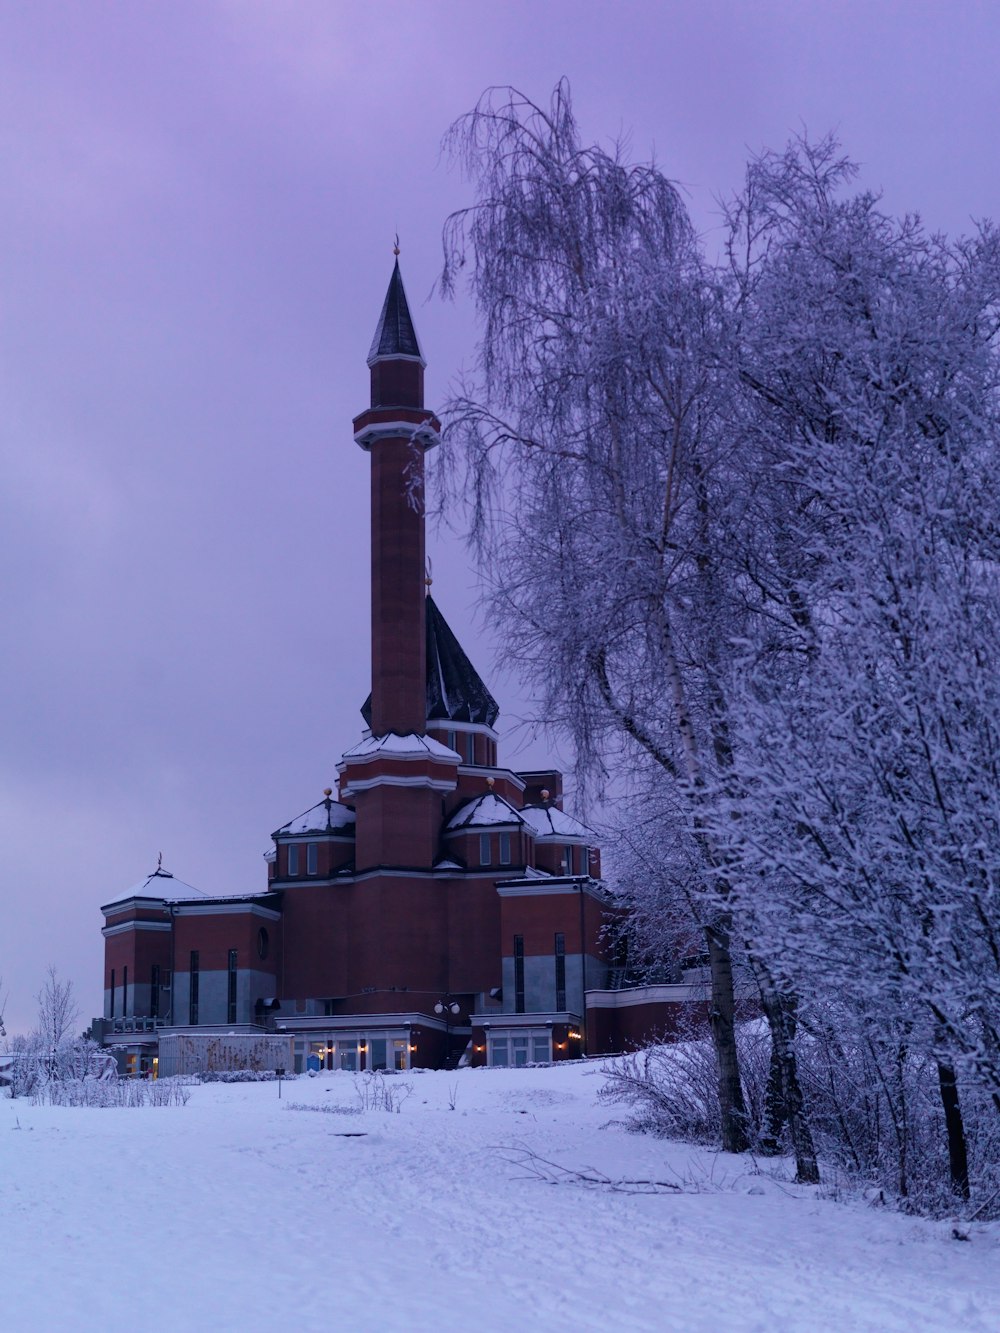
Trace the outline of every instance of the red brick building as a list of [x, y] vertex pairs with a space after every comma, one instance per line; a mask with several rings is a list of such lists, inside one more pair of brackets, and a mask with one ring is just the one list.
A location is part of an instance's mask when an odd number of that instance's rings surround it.
[[502, 766], [495, 727], [499, 708], [431, 598], [425, 573], [424, 454], [438, 442], [439, 422], [423, 403], [423, 360], [396, 263], [369, 355], [371, 403], [354, 421], [354, 440], [369, 457], [371, 474], [372, 693], [361, 710], [369, 729], [338, 763], [338, 789], [275, 831], [266, 884], [258, 892], [208, 898], [159, 869], [126, 895], [103, 907], [105, 947], [104, 1016], [94, 1025], [107, 1043], [125, 1046], [132, 1069], [151, 1067], [182, 1040], [227, 1043], [230, 1054], [267, 1035], [265, 1063], [348, 1069], [525, 1063], [621, 1049], [663, 1023], [662, 1004], [686, 997], [633, 994], [627, 1005], [612, 986], [602, 929], [611, 904], [600, 878], [600, 855], [588, 830], [564, 810], [559, 772], [516, 772]]

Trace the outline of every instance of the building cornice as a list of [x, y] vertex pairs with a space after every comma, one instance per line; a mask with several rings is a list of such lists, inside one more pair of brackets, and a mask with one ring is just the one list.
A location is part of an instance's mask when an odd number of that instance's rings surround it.
[[175, 916], [233, 915], [247, 913], [273, 921], [281, 920], [281, 912], [250, 901], [229, 901], [229, 902], [186, 904], [175, 904], [172, 911]]
[[150, 921], [142, 919], [134, 919], [102, 928], [102, 935], [106, 938], [119, 934], [141, 930], [150, 931], [170, 931], [172, 926], [170, 921]]

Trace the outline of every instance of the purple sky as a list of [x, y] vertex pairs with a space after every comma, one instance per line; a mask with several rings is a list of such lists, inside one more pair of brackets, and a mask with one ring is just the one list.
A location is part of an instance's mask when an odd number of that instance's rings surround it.
[[[0, 388], [3, 400], [0, 505], [5, 639], [0, 811], [6, 860], [0, 950], [9, 1028], [28, 1027], [47, 964], [74, 981], [84, 1021], [99, 1010], [103, 949], [98, 908], [152, 871], [161, 849], [167, 869], [208, 892], [242, 892], [262, 885], [270, 831], [319, 799], [342, 750], [359, 738], [369, 668], [367, 459], [351, 442], [350, 419], [367, 404], [366, 353], [391, 269], [391, 236], [400, 230], [404, 278], [428, 364], [428, 402], [439, 403], [473, 342], [470, 310], [426, 299], [437, 270], [441, 221], [468, 196], [439, 155], [440, 136], [489, 84], [513, 83], [540, 102], [565, 73], [585, 136], [606, 140], [620, 133], [687, 187], [697, 224], [712, 228], [715, 196], [738, 187], [747, 151], [782, 146], [791, 132], [835, 129], [892, 211], [919, 210], [934, 229], [965, 231], [973, 217], [1000, 216], [1000, 11], [990, 2], [585, 3], [316, 3], [0, 1]], [[476, 620], [474, 576], [459, 542], [431, 540], [437, 600], [502, 704], [501, 728], [531, 710], [525, 693], [492, 673], [489, 630]], [[546, 749], [523, 738], [503, 753], [521, 766], [543, 761]]]

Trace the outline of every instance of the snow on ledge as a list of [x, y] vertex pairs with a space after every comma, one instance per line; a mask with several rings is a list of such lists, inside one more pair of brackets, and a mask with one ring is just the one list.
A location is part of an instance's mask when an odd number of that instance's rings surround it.
[[557, 837], [588, 841], [594, 836], [591, 830], [556, 806], [525, 806], [520, 813], [525, 821], [531, 825], [539, 839]]
[[369, 736], [343, 754], [343, 760], [367, 760], [381, 756], [397, 759], [420, 759], [431, 757], [461, 764], [461, 755], [428, 735], [390, 733], [380, 737]]
[[489, 792], [466, 803], [453, 815], [446, 826], [449, 831], [466, 828], [501, 825], [516, 825], [525, 823], [518, 811], [503, 798], [493, 793]]

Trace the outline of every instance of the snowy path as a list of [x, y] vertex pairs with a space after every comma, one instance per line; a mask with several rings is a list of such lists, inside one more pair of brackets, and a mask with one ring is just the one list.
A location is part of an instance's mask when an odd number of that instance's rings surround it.
[[[745, 1163], [604, 1128], [610, 1111], [593, 1103], [598, 1081], [591, 1067], [405, 1075], [415, 1091], [398, 1114], [335, 1115], [289, 1110], [289, 1103], [358, 1105], [351, 1075], [332, 1075], [286, 1084], [279, 1103], [274, 1085], [194, 1087], [187, 1107], [133, 1110], [71, 1110], [0, 1101], [1, 1309], [11, 1330], [72, 1330], [130, 1323], [180, 1330], [516, 1330], [844, 1330], [994, 1333], [1000, 1328], [1000, 1232], [978, 1227], [969, 1245], [950, 1240], [948, 1227], [826, 1201], [745, 1173]], [[594, 1167], [612, 1176], [694, 1177], [707, 1192], [642, 1197], [540, 1183], [506, 1160], [497, 1147], [517, 1143], [572, 1167]]]

